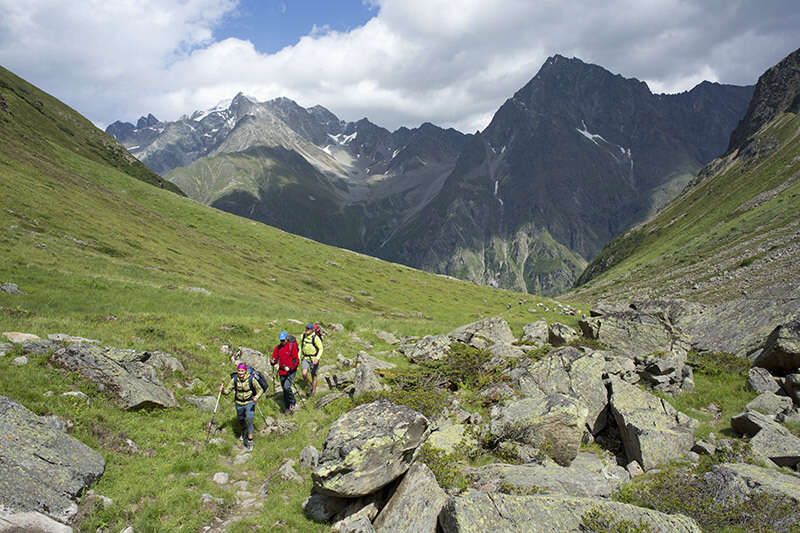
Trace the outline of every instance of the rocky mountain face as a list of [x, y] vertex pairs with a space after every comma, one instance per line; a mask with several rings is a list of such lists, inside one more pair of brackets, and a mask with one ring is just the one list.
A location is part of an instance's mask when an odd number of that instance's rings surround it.
[[639, 80], [625, 78], [579, 60], [555, 56], [547, 61], [538, 74], [499, 109], [487, 130], [471, 136], [429, 125], [390, 132], [365, 120], [346, 124], [321, 106], [306, 109], [285, 98], [259, 103], [240, 94], [229, 103], [166, 124], [149, 115], [135, 125], [116, 122], [107, 129], [139, 158], [199, 201], [334, 245], [425, 269], [495, 286], [551, 295], [568, 287], [605, 243], [674, 197], [704, 163], [725, 150], [729, 133], [743, 114], [752, 89], [704, 82], [685, 94], [656, 96]]
[[759, 347], [758, 341], [779, 323], [796, 316], [800, 299], [798, 256], [800, 252], [800, 224], [796, 215], [800, 210], [800, 95], [800, 53], [798, 49], [760, 77], [747, 113], [731, 136], [727, 155], [710, 162], [684, 192], [650, 221], [625, 233], [606, 247], [579, 278], [577, 292], [591, 298], [682, 298], [696, 303], [684, 305], [679, 323], [694, 336], [698, 348], [710, 348], [743, 354], [754, 353]]

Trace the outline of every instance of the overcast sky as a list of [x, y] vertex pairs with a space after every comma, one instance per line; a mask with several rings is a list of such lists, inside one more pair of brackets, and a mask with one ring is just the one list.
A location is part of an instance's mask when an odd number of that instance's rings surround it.
[[426, 121], [471, 132], [485, 127], [498, 107], [535, 74], [548, 56], [558, 53], [600, 65], [616, 73], [646, 81], [654, 92], [686, 91], [704, 79], [735, 84], [753, 84], [761, 73], [800, 46], [800, 3], [796, 0], [634, 0], [630, 1], [438, 0], [240, 0], [0, 0], [0, 64], [69, 104], [102, 127], [118, 119], [132, 121], [149, 112], [166, 121], [197, 109], [206, 109], [240, 91], [262, 100], [284, 95], [307, 107], [320, 103], [346, 121], [366, 116], [384, 127], [415, 126]]

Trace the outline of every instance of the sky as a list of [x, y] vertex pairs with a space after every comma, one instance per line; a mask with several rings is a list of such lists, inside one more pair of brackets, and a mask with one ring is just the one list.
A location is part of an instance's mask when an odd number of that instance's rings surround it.
[[365, 118], [390, 129], [429, 122], [470, 132], [485, 128], [500, 105], [534, 76], [547, 57], [559, 54], [603, 66], [612, 72], [646, 81], [653, 92], [681, 92], [704, 80], [735, 84], [754, 84], [761, 73], [800, 46], [800, 2], [793, 0], [307, 0], [0, 0], [0, 64], [75, 108], [101, 128], [116, 120], [133, 121], [150, 112], [162, 120], [174, 120], [182, 115], [209, 108], [241, 91], [261, 101], [285, 95], [306, 107], [321, 104], [346, 121]]

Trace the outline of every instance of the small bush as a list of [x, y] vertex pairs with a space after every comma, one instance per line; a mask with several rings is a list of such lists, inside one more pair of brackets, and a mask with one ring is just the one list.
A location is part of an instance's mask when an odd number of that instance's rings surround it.
[[434, 447], [426, 442], [422, 447], [418, 458], [429, 467], [435, 476], [438, 483], [442, 488], [449, 489], [465, 490], [468, 484], [466, 478], [462, 472], [459, 464], [458, 457], [452, 453], [446, 453]]
[[723, 352], [689, 352], [687, 359], [687, 363], [692, 366], [696, 373], [700, 373], [711, 376], [717, 376], [726, 373], [731, 373], [741, 375], [746, 377], [750, 367], [750, 360]]

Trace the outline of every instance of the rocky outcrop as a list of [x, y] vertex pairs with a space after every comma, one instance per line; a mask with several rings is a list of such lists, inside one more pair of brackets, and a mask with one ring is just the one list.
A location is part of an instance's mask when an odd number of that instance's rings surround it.
[[747, 384], [748, 388], [758, 393], [770, 392], [774, 393], [780, 391], [780, 386], [767, 369], [758, 367], [753, 367], [749, 370]]
[[492, 464], [466, 470], [474, 488], [487, 492], [503, 492], [521, 494], [541, 493], [558, 494], [597, 498], [610, 498], [611, 494], [623, 483], [629, 481], [630, 477], [625, 468], [617, 465], [613, 456], [600, 456], [593, 453], [579, 452], [570, 465], [566, 467], [551, 463], [514, 465], [508, 464]]
[[538, 396], [544, 394], [560, 393], [574, 397], [587, 409], [586, 425], [594, 435], [606, 425], [607, 391], [602, 377], [606, 371], [606, 361], [601, 353], [593, 352], [588, 354], [574, 347], [565, 347], [551, 352], [544, 358], [534, 363], [525, 360], [513, 370], [509, 374], [512, 381], [525, 396]]
[[582, 440], [588, 410], [574, 398], [560, 393], [527, 398], [492, 407], [490, 429], [493, 437], [499, 441], [511, 441], [533, 446], [563, 466], [569, 465], [575, 457]]
[[677, 411], [665, 401], [621, 380], [612, 375], [610, 406], [622, 439], [626, 455], [629, 461], [635, 460], [646, 471], [668, 463], [690, 451], [694, 443], [694, 432], [698, 424], [697, 421]]
[[399, 351], [407, 357], [412, 362], [418, 363], [431, 360], [436, 360], [444, 358], [449, 354], [451, 342], [448, 336], [444, 335], [425, 336], [414, 344], [405, 344], [400, 346]]
[[486, 349], [495, 344], [501, 344], [510, 345], [516, 340], [507, 322], [501, 318], [496, 317], [494, 318], [487, 318], [458, 328], [448, 334], [451, 340], [469, 345], [478, 349]]
[[753, 366], [764, 368], [774, 373], [784, 374], [798, 371], [800, 367], [800, 318], [774, 328], [768, 337], [761, 352], [753, 361]]
[[[20, 513], [42, 513], [62, 523], [68, 523], [78, 510], [75, 500], [82, 491], [102, 475], [105, 464], [101, 455], [79, 441], [63, 432], [55, 429], [43, 417], [39, 417], [21, 405], [5, 397], [0, 397], [0, 469], [0, 508], [5, 516]], [[17, 516], [15, 520], [25, 518]]]
[[740, 434], [751, 437], [749, 443], [754, 454], [760, 457], [770, 460], [777, 465], [795, 468], [800, 462], [800, 439], [771, 417], [754, 411], [748, 411], [731, 418], [731, 427]]
[[792, 409], [793, 403], [789, 397], [783, 396], [779, 396], [771, 392], [764, 392], [748, 403], [745, 407], [746, 410], [755, 411], [773, 417]]
[[440, 525], [444, 533], [483, 532], [535, 533], [540, 532], [573, 532], [586, 531], [593, 514], [598, 513], [606, 517], [613, 523], [627, 522], [653, 531], [666, 532], [701, 532], [695, 521], [682, 515], [670, 515], [622, 503], [563, 495], [546, 495], [518, 496], [470, 491], [463, 495], [450, 498], [440, 516]]
[[380, 400], [359, 406], [343, 415], [333, 423], [325, 439], [318, 466], [311, 475], [318, 491], [336, 496], [357, 497], [369, 494], [393, 481], [408, 469], [413, 459], [415, 450], [428, 436], [428, 419], [408, 407], [396, 405], [386, 400]]
[[523, 335], [521, 339], [522, 342], [528, 345], [535, 346], [540, 346], [546, 344], [548, 341], [548, 326], [547, 322], [543, 320], [539, 320], [539, 321], [525, 325], [523, 329]]
[[153, 353], [139, 351], [96, 346], [89, 344], [73, 344], [57, 350], [50, 358], [52, 364], [78, 373], [112, 395], [119, 405], [126, 409], [136, 409], [146, 407], [173, 407], [177, 405], [174, 395], [160, 383], [154, 367], [147, 363]]
[[409, 469], [395, 491], [391, 498], [374, 521], [375, 530], [379, 533], [389, 533], [405, 531], [419, 533], [435, 533], [439, 514], [447, 499], [447, 495], [439, 486], [431, 470], [425, 465], [421, 463], [415, 463]]
[[715, 502], [725, 504], [737, 504], [750, 498], [758, 493], [766, 493], [779, 498], [786, 498], [796, 506], [800, 504], [800, 476], [791, 474], [773, 469], [745, 463], [725, 463], [714, 466], [702, 479], [713, 488]]
[[557, 322], [549, 325], [548, 330], [548, 338], [547, 342], [553, 346], [562, 346], [578, 338], [578, 333], [572, 328], [564, 324]]

